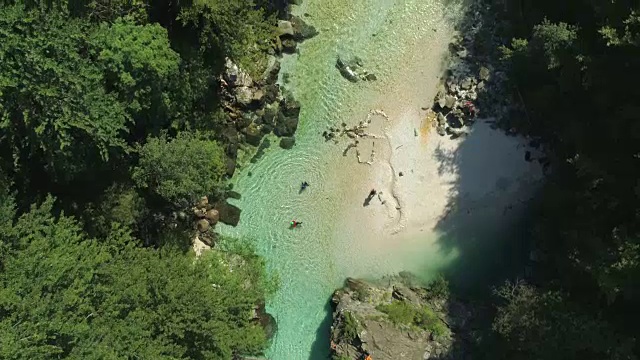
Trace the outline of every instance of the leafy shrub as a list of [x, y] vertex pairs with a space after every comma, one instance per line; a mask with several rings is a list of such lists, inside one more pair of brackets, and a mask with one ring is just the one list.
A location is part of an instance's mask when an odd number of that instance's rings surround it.
[[134, 169], [133, 178], [138, 187], [148, 189], [170, 203], [179, 204], [183, 201], [191, 202], [201, 196], [214, 193], [222, 187], [222, 179], [226, 170], [223, 150], [216, 142], [198, 138], [194, 135], [182, 132], [175, 139], [169, 140], [165, 138], [151, 138], [140, 150], [140, 157], [139, 166]]
[[431, 298], [446, 299], [449, 297], [449, 284], [447, 280], [441, 275], [439, 275], [429, 284], [427, 288], [429, 297]]
[[428, 331], [432, 333], [436, 336], [441, 336], [447, 333], [447, 329], [432, 309], [426, 306], [420, 308], [403, 301], [395, 301], [390, 304], [386, 304], [377, 306], [378, 310], [388, 315], [389, 320], [396, 324], [396, 325], [401, 324], [417, 327]]
[[355, 291], [357, 300], [362, 301], [366, 301], [366, 300], [370, 295], [370, 291], [366, 288], [362, 287], [358, 287]]
[[207, 251], [197, 261], [170, 246], [159, 249], [137, 247], [127, 228], [113, 229], [105, 241], [99, 242], [87, 237], [76, 220], [70, 217], [53, 215], [53, 198], [48, 198], [42, 205], [33, 207], [13, 223], [7, 219], [15, 218], [14, 209], [0, 209], [0, 263], [2, 267], [0, 278], [3, 286], [0, 290], [0, 331], [3, 341], [0, 351], [0, 359], [81, 359], [143, 358], [148, 359], [230, 359], [234, 353], [259, 354], [267, 344], [265, 329], [251, 319], [254, 306], [264, 301], [269, 284], [263, 260], [245, 248], [243, 253]]
[[446, 334], [447, 330], [445, 326], [439, 318], [433, 311], [433, 310], [426, 306], [423, 306], [421, 310], [417, 312], [415, 320], [419, 327], [424, 329], [432, 333], [436, 336], [442, 336]]
[[395, 324], [399, 324], [412, 325], [416, 319], [417, 313], [416, 309], [411, 305], [403, 301], [395, 301], [390, 304], [379, 305], [377, 308], [380, 311], [388, 315], [389, 319]]
[[349, 312], [344, 312], [344, 320], [342, 332], [342, 336], [348, 341], [353, 341], [358, 336], [359, 330], [359, 326], [357, 320], [354, 315]]

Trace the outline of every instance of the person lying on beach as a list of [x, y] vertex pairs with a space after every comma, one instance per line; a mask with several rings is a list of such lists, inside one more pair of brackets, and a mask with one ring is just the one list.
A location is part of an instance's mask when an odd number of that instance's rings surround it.
[[363, 206], [367, 206], [371, 203], [370, 202], [376, 194], [377, 193], [375, 189], [372, 189], [371, 191], [365, 200]]

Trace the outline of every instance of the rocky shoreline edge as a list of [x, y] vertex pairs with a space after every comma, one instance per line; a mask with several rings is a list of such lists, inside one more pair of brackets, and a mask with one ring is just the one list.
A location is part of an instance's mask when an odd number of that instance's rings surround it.
[[[290, 12], [290, 5], [285, 3], [278, 19], [273, 50], [268, 56], [268, 63], [262, 75], [258, 77], [253, 77], [229, 58], [225, 59], [224, 70], [217, 82], [219, 86], [219, 94], [225, 121], [216, 129], [225, 148], [226, 160], [226, 175], [230, 178], [234, 175], [237, 165], [239, 149], [244, 149], [259, 156], [266, 135], [271, 133], [280, 138], [280, 148], [291, 149], [295, 144], [295, 138], [301, 105], [291, 93], [277, 83], [280, 71], [280, 58], [282, 54], [295, 52], [298, 44], [318, 34], [317, 30]], [[241, 195], [229, 187], [216, 202], [210, 203], [208, 196], [203, 196], [191, 208], [192, 213], [188, 215], [183, 211], [173, 213], [173, 220], [189, 221], [193, 222], [194, 234], [192, 247], [197, 257], [205, 251], [215, 250], [217, 235], [215, 228], [218, 221], [236, 227], [240, 219], [241, 209], [227, 202], [229, 198], [239, 199]], [[268, 339], [272, 339], [278, 329], [275, 318], [266, 311], [264, 299], [261, 303], [255, 305], [252, 315], [252, 320], [260, 324], [264, 328]], [[252, 360], [258, 358], [235, 354], [234, 359]]]
[[[253, 77], [230, 59], [226, 59], [223, 72], [218, 80], [220, 100], [224, 113], [224, 122], [218, 126], [217, 132], [221, 141], [225, 145], [226, 163], [226, 175], [230, 178], [234, 175], [238, 162], [239, 149], [258, 156], [267, 141], [264, 137], [270, 133], [280, 138], [279, 146], [285, 149], [291, 149], [295, 144], [295, 138], [301, 105], [290, 92], [278, 84], [281, 54], [295, 52], [297, 44], [319, 34], [314, 27], [305, 23], [301, 18], [291, 14], [288, 4], [277, 22], [274, 45], [268, 57], [268, 64], [260, 77]], [[202, 250], [213, 246], [216, 238], [214, 227], [219, 222], [236, 227], [240, 219], [241, 209], [227, 202], [228, 197], [238, 199], [242, 196], [230, 187], [220, 197], [220, 201], [210, 204], [206, 196], [202, 197], [192, 208], [192, 214], [188, 215], [184, 212], [175, 213], [174, 218], [182, 220], [191, 219], [196, 233], [194, 246]]]
[[330, 338], [331, 359], [338, 360], [364, 359], [379, 360], [418, 359], [468, 359], [473, 335], [473, 320], [478, 317], [478, 307], [450, 296], [447, 282], [442, 278], [438, 278], [426, 286], [419, 284], [411, 274], [401, 273], [400, 275], [389, 277], [373, 282], [351, 278], [347, 279], [344, 287], [335, 291], [332, 297], [333, 317]]
[[449, 46], [449, 57], [432, 105], [422, 109], [427, 111], [426, 119], [440, 136], [448, 136], [452, 139], [467, 135], [472, 125], [479, 119], [500, 119], [507, 115], [514, 106], [507, 95], [507, 72], [499, 58], [498, 49], [501, 40], [495, 36], [497, 20], [490, 8], [478, 1], [473, 1], [456, 30], [458, 32]]

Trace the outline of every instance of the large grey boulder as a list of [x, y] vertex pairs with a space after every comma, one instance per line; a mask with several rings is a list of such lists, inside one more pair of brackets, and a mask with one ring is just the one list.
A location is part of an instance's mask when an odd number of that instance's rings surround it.
[[445, 102], [444, 107], [451, 109], [452, 109], [455, 107], [457, 99], [453, 96], [451, 95], [447, 95], [445, 98]]
[[246, 142], [254, 146], [258, 146], [260, 143], [264, 134], [262, 132], [255, 124], [250, 124], [250, 125], [242, 130], [243, 134], [245, 134]]
[[249, 87], [254, 85], [253, 79], [244, 71], [240, 68], [228, 58], [227, 58], [225, 62], [225, 71], [223, 75], [225, 80], [229, 86], [234, 87], [244, 86]]
[[281, 64], [275, 56], [270, 56], [268, 64], [266, 69], [262, 76], [263, 80], [268, 84], [274, 83], [277, 81], [279, 72], [281, 68]]
[[293, 136], [297, 128], [298, 122], [298, 117], [290, 117], [286, 116], [282, 113], [279, 113], [277, 118], [276, 125], [273, 131], [275, 135], [282, 137], [283, 136]]
[[236, 87], [234, 90], [235, 97], [237, 103], [245, 107], [247, 107], [253, 102], [254, 96], [254, 89], [248, 87], [242, 86], [240, 87]]

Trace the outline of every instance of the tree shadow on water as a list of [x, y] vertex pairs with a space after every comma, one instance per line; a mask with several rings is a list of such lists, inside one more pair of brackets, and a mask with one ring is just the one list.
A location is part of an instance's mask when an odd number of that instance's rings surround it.
[[454, 335], [451, 353], [456, 358], [484, 358], [486, 349], [494, 337], [491, 325], [495, 309], [491, 306], [492, 289], [508, 279], [525, 277], [531, 227], [527, 219], [542, 181], [537, 175], [542, 171], [534, 164], [524, 160], [526, 149], [521, 139], [506, 136], [501, 130], [493, 130], [488, 123], [479, 122], [473, 126], [470, 134], [452, 149], [439, 147], [433, 156], [438, 160], [438, 175], [452, 178], [446, 209], [434, 228], [439, 235], [437, 243], [442, 258], [452, 259], [440, 271], [449, 282], [454, 301], [450, 302], [448, 312], [451, 317], [467, 318], [465, 325], [452, 325]]
[[[438, 164], [438, 175], [451, 182], [445, 185], [450, 188], [446, 208], [434, 229], [439, 235], [437, 242], [441, 258], [451, 259], [440, 271], [449, 282], [454, 301], [449, 302], [448, 312], [451, 317], [466, 318], [462, 325], [456, 321], [452, 322], [453, 343], [449, 356], [462, 359], [471, 358], [475, 359], [492, 358], [487, 352], [494, 336], [491, 326], [495, 310], [492, 299], [492, 288], [503, 284], [505, 280], [526, 277], [528, 262], [527, 258], [532, 228], [528, 215], [535, 211], [535, 198], [541, 188], [543, 180], [542, 166], [531, 159], [530, 153], [537, 150], [529, 148], [529, 140], [511, 135], [497, 128], [493, 119], [477, 119], [469, 128], [469, 134], [456, 140], [442, 138], [442, 146], [438, 147], [433, 155]], [[479, 77], [480, 66], [490, 68], [492, 78], [497, 78], [499, 68], [492, 67], [494, 56], [488, 53], [502, 40], [496, 38], [496, 28], [500, 26], [493, 10], [487, 10], [478, 22], [478, 12], [470, 11], [460, 20], [462, 24], [489, 24], [488, 28], [475, 34], [466, 34], [464, 27], [460, 29], [462, 37], [472, 39], [463, 43], [473, 56], [470, 66], [471, 76]], [[491, 81], [486, 89], [477, 93], [478, 97], [474, 104], [486, 114], [487, 109], [513, 100], [507, 90], [497, 91]], [[453, 147], [451, 141], [458, 141]]]
[[316, 332], [316, 338], [312, 345], [309, 360], [325, 360], [330, 359], [330, 330], [333, 320], [333, 310], [331, 304], [331, 298], [328, 298], [324, 307], [325, 317]]
[[[454, 255], [454, 260], [443, 270], [455, 289], [475, 292], [478, 290], [486, 292], [489, 285], [510, 274], [514, 275], [521, 270], [522, 257], [526, 252], [526, 241], [527, 235], [526, 216], [529, 201], [533, 195], [540, 181], [533, 176], [526, 165], [515, 165], [516, 162], [524, 162], [523, 158], [525, 150], [521, 148], [514, 151], [514, 142], [509, 139], [498, 146], [494, 138], [503, 136], [500, 132], [489, 129], [486, 124], [477, 124], [470, 136], [461, 142], [456, 150], [438, 150], [435, 155], [439, 162], [439, 171], [440, 175], [455, 174], [455, 179], [452, 183], [447, 206], [443, 216], [439, 220], [435, 228], [440, 235], [438, 242], [441, 252], [445, 255]], [[495, 136], [488, 136], [490, 131], [495, 132]]]

